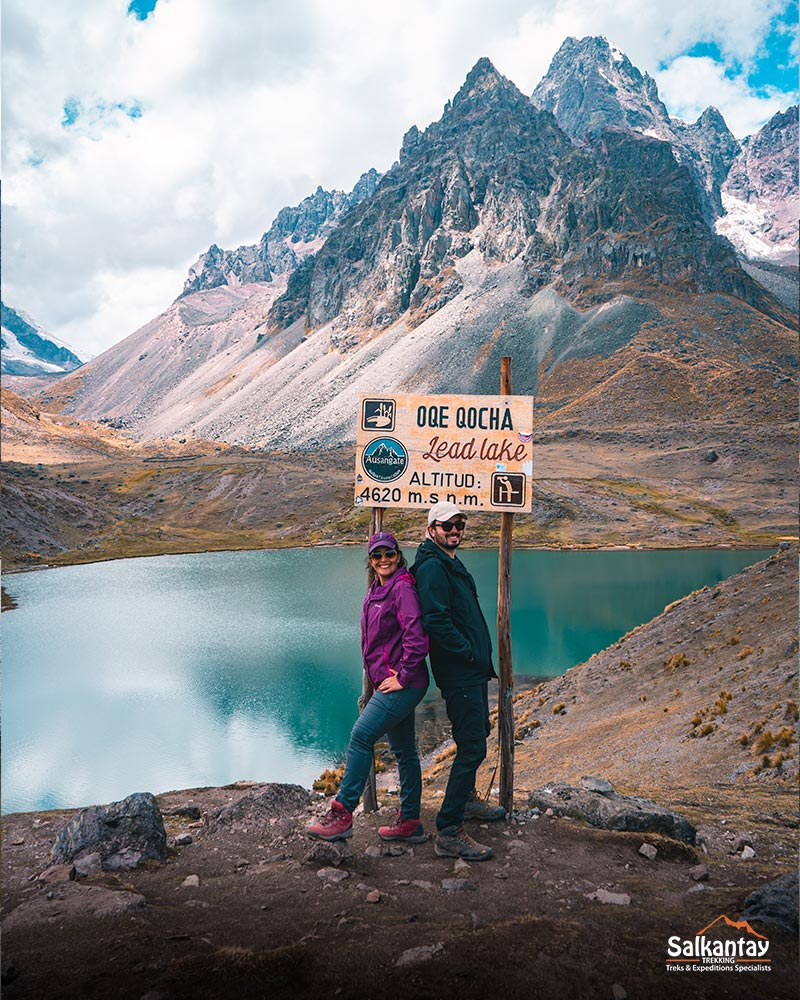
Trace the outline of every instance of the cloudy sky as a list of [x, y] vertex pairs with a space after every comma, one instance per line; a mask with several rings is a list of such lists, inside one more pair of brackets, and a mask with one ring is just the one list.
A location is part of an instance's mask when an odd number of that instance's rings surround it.
[[251, 0], [246, 4], [229, 0], [3, 0], [3, 298], [86, 357], [102, 352], [163, 310], [179, 294], [189, 266], [213, 242], [226, 249], [257, 241], [283, 205], [295, 204], [318, 186], [350, 190], [365, 169], [386, 170], [394, 162], [404, 133], [414, 123], [422, 129], [438, 117], [478, 58], [485, 55], [526, 94], [533, 91], [565, 36], [604, 35], [654, 78], [670, 114], [693, 122], [709, 103], [719, 107], [735, 136], [742, 138], [797, 100], [797, 0], [494, 0]]

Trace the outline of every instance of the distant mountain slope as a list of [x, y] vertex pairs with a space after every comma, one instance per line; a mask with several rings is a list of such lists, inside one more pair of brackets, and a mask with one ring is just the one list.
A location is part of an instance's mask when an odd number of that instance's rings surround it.
[[62, 373], [72, 371], [84, 363], [65, 345], [56, 340], [26, 314], [0, 303], [2, 314], [2, 338], [0, 342], [0, 369], [4, 373], [27, 376]]

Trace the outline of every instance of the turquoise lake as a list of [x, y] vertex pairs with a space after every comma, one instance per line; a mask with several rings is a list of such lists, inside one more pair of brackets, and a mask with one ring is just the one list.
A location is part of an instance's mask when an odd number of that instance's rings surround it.
[[[296, 782], [308, 787], [324, 768], [343, 758], [361, 687], [359, 616], [365, 587], [364, 552], [358, 547], [164, 556], [126, 560], [12, 575], [3, 582], [20, 607], [2, 615], [2, 812], [81, 806], [120, 799], [131, 793], [224, 784], [241, 779]], [[644, 552], [568, 552], [518, 551], [513, 556], [512, 664], [517, 687], [562, 673], [662, 611], [668, 603], [704, 585], [713, 585], [769, 553], [752, 551], [692, 550]], [[464, 548], [460, 556], [475, 577], [484, 612], [493, 632], [496, 615], [497, 554]], [[424, 728], [442, 723], [441, 703], [434, 687], [418, 712]]]

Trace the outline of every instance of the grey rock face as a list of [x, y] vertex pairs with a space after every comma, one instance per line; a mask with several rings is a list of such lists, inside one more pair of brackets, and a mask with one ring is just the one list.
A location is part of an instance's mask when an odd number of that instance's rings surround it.
[[270, 819], [292, 811], [301, 811], [311, 800], [309, 793], [299, 785], [274, 783], [260, 786], [230, 805], [223, 807], [209, 817], [208, 828], [210, 834], [226, 828], [258, 827], [268, 825]]
[[588, 36], [579, 40], [572, 37], [567, 38], [554, 56], [548, 71], [533, 93], [532, 100], [539, 107], [553, 113], [561, 128], [569, 135], [577, 139], [598, 134], [604, 127], [613, 126], [639, 131], [661, 127], [669, 124], [669, 114], [659, 97], [655, 81], [647, 74], [642, 74], [623, 53], [608, 43], [605, 38]]
[[136, 793], [123, 800], [106, 806], [94, 806], [83, 810], [58, 832], [51, 854], [52, 860], [57, 863], [64, 863], [94, 852], [99, 853], [105, 866], [107, 860], [125, 851], [124, 857], [132, 857], [128, 852], [138, 852], [141, 858], [149, 858], [164, 861], [167, 853], [166, 836], [162, 816], [154, 796], [149, 793]]
[[556, 54], [546, 75], [533, 92], [532, 99], [537, 106], [552, 112], [563, 130], [578, 142], [596, 136], [609, 127], [644, 133], [669, 143], [678, 161], [687, 168], [695, 185], [703, 216], [709, 224], [723, 213], [720, 189], [740, 148], [717, 108], [709, 107], [694, 124], [687, 124], [670, 117], [659, 97], [656, 84], [647, 73], [642, 74], [625, 55], [601, 37], [586, 37], [580, 40], [568, 37]]
[[650, 800], [622, 795], [616, 792], [610, 795], [592, 791], [563, 783], [554, 783], [532, 791], [529, 796], [529, 805], [543, 810], [552, 809], [554, 815], [581, 819], [595, 827], [609, 830], [659, 833], [690, 844], [695, 844], [696, 830], [686, 818]]
[[381, 176], [373, 168], [362, 175], [351, 193], [337, 191], [327, 192], [320, 187], [297, 206], [283, 208], [278, 214], [269, 231], [264, 233], [258, 244], [224, 251], [214, 244], [192, 265], [181, 296], [227, 284], [233, 286], [254, 282], [271, 282], [274, 275], [293, 272], [308, 251], [303, 245], [314, 241], [328, 233], [349, 210], [374, 192]]
[[745, 900], [745, 908], [742, 915], [747, 921], [760, 921], [777, 926], [795, 935], [798, 933], [798, 872], [794, 871], [766, 884], [748, 895]]

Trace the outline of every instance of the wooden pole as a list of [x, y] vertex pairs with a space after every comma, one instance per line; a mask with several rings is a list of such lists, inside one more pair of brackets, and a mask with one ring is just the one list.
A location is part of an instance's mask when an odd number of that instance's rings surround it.
[[[511, 566], [514, 512], [502, 512], [501, 517], [498, 578], [498, 610], [497, 623], [499, 680], [498, 717], [498, 732], [500, 768], [499, 803], [509, 813], [513, 808], [514, 774], [514, 733], [512, 656], [510, 626], [511, 588]], [[511, 357], [501, 357], [500, 393], [504, 395], [512, 395]]]
[[[374, 812], [378, 809], [374, 755], [363, 793], [363, 806], [365, 812]], [[376, 507], [371, 509], [370, 526], [370, 536], [382, 530], [384, 508]], [[359, 707], [362, 712], [372, 695], [374, 690], [369, 677], [364, 670], [362, 686], [362, 694], [359, 700]], [[375, 573], [370, 564], [367, 571], [367, 582], [368, 587], [375, 581]]]

